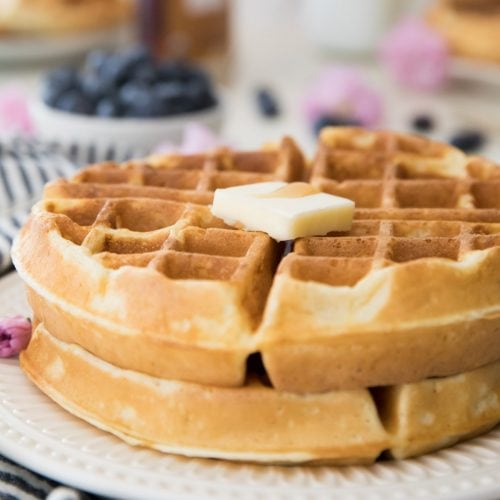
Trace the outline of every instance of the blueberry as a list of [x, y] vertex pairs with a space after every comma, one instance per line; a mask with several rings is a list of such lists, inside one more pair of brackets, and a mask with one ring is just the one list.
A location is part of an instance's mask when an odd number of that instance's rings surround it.
[[210, 78], [207, 72], [201, 68], [195, 66], [189, 65], [184, 65], [184, 81], [189, 82], [195, 82], [199, 83], [203, 85], [210, 86], [211, 82]]
[[206, 84], [206, 82], [199, 80], [193, 80], [184, 85], [184, 91], [188, 105], [188, 109], [185, 111], [192, 111], [206, 109], [214, 106], [217, 101], [210, 86]]
[[91, 74], [85, 74], [80, 77], [80, 88], [84, 95], [89, 99], [95, 102], [105, 97], [113, 94], [116, 88], [112, 83], [104, 79], [102, 79], [95, 75]]
[[160, 107], [158, 102], [155, 97], [154, 93], [149, 86], [136, 82], [129, 82], [122, 87], [119, 92], [119, 101], [123, 108], [123, 112], [124, 116], [133, 117], [152, 117], [160, 115]]
[[50, 85], [56, 87], [60, 90], [67, 90], [74, 87], [77, 83], [78, 79], [78, 72], [74, 67], [63, 66], [49, 71], [46, 77], [46, 82]]
[[486, 140], [485, 135], [481, 131], [471, 130], [461, 130], [456, 133], [452, 136], [450, 140], [450, 144], [462, 150], [467, 153], [476, 151], [481, 148], [484, 144]]
[[167, 82], [176, 81], [184, 82], [188, 80], [192, 77], [192, 72], [188, 66], [184, 63], [179, 61], [169, 61], [162, 64], [158, 67], [158, 72], [160, 80]]
[[51, 85], [48, 81], [44, 81], [42, 85], [41, 94], [43, 102], [49, 106], [54, 107], [58, 99], [62, 93], [60, 89], [56, 87]]
[[137, 66], [144, 64], [148, 64], [150, 65], [154, 64], [154, 60], [151, 52], [147, 46], [143, 45], [136, 45], [123, 53], [119, 56], [126, 61], [129, 66], [129, 69], [133, 69]]
[[104, 51], [100, 50], [96, 50], [89, 53], [86, 58], [85, 63], [85, 67], [88, 72], [98, 76], [102, 73], [103, 69], [110, 58], [110, 54]]
[[102, 117], [116, 117], [120, 115], [120, 108], [119, 104], [117, 100], [109, 97], [105, 97], [98, 101], [95, 111], [95, 115]]
[[117, 84], [124, 83], [128, 81], [134, 80], [135, 72], [139, 70], [139, 68], [148, 66], [154, 70], [154, 61], [148, 49], [142, 46], [137, 46], [123, 53], [113, 55], [108, 62], [104, 72], [106, 76]]
[[82, 92], [76, 89], [72, 89], [74, 90], [69, 90], [61, 94], [61, 95], [57, 100], [55, 104], [56, 108], [62, 111], [78, 114], [93, 114], [93, 106], [90, 100], [85, 97]]
[[344, 116], [340, 115], [325, 115], [318, 118], [313, 125], [314, 132], [317, 136], [319, 134], [322, 128], [330, 126], [352, 126], [356, 127], [361, 126], [361, 123], [357, 120], [351, 117]]
[[430, 132], [434, 129], [435, 125], [433, 117], [427, 114], [419, 114], [414, 116], [412, 120], [412, 127], [416, 130], [422, 132]]
[[274, 117], [280, 114], [279, 106], [275, 96], [269, 89], [265, 88], [261, 88], [257, 90], [256, 97], [259, 111], [263, 116], [270, 117]]
[[172, 81], [174, 82], [161, 82], [155, 85], [154, 85], [153, 89], [158, 99], [162, 100], [166, 99], [167, 100], [175, 99], [184, 94], [184, 85], [179, 82]]
[[111, 56], [106, 65], [102, 69], [100, 76], [101, 79], [105, 81], [107, 85], [113, 85], [117, 86], [125, 82], [127, 79], [129, 72], [127, 61], [118, 56]]
[[144, 62], [137, 66], [134, 70], [129, 79], [136, 82], [140, 82], [148, 84], [154, 84], [158, 80], [158, 76], [157, 71], [154, 65], [148, 62]]
[[139, 95], [141, 95], [150, 91], [150, 87], [143, 83], [130, 81], [120, 87], [118, 93], [118, 98], [121, 104], [128, 106], [133, 104]]
[[50, 106], [55, 107], [56, 102], [63, 93], [78, 86], [78, 76], [75, 69], [68, 67], [62, 67], [51, 71], [47, 74], [42, 83], [41, 93], [43, 102]]
[[146, 117], [166, 116], [206, 108], [214, 105], [216, 101], [209, 76], [202, 69], [180, 61], [169, 61], [158, 65], [146, 46], [136, 46], [118, 55], [99, 50], [88, 53], [83, 71], [80, 75], [74, 68], [60, 68], [51, 72], [44, 82], [43, 99], [50, 105], [67, 112], [111, 117], [115, 116]]
[[186, 93], [185, 86], [179, 82], [171, 81], [173, 82], [162, 82], [155, 85], [154, 86], [152, 91], [156, 102], [157, 102], [160, 115], [165, 116], [184, 112], [189, 110], [190, 102]]

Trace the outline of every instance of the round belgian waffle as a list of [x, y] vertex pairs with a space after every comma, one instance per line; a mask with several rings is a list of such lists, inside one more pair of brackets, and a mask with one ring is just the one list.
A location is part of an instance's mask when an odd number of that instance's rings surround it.
[[[468, 157], [450, 146], [407, 135], [351, 129], [325, 129], [310, 169], [293, 141], [285, 139], [274, 149], [248, 153], [223, 151], [187, 157], [172, 156], [119, 165], [103, 164], [89, 167], [70, 180], [50, 184], [14, 246], [14, 261], [27, 286], [38, 328], [21, 361], [26, 372], [47, 394], [77, 415], [132, 442], [183, 454], [272, 462], [323, 461], [341, 463], [373, 461], [386, 449], [396, 458], [423, 453], [494, 426], [500, 418], [500, 369], [500, 171], [488, 161]], [[212, 216], [208, 207], [215, 188], [277, 179], [289, 181], [306, 179], [324, 191], [353, 198], [357, 206], [351, 231], [296, 240], [290, 253], [263, 233], [238, 231]]]

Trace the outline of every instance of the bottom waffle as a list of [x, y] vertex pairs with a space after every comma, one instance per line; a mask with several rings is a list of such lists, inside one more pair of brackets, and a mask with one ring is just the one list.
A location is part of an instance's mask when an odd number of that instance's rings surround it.
[[131, 444], [148, 446], [162, 451], [194, 456], [272, 463], [297, 463], [301, 462], [347, 464], [373, 462], [385, 451], [397, 458], [413, 456], [443, 447], [492, 428], [500, 419], [500, 361], [453, 377], [430, 379], [421, 382], [371, 390], [332, 391], [327, 393], [301, 395], [273, 390], [257, 377], [250, 377], [245, 386], [238, 388], [220, 388], [157, 378], [118, 368], [97, 358], [81, 348], [58, 340], [39, 323], [28, 347], [21, 355], [21, 366], [34, 383], [51, 398], [72, 413], [100, 428], [115, 434]]

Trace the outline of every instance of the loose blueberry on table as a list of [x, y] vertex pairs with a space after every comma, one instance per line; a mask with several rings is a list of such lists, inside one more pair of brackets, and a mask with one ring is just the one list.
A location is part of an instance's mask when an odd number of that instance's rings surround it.
[[457, 131], [450, 139], [450, 144], [458, 148], [467, 153], [471, 153], [477, 151], [483, 146], [486, 141], [485, 135], [480, 131], [470, 129], [472, 130], [465, 130]]
[[435, 125], [433, 117], [428, 114], [422, 113], [418, 114], [412, 118], [412, 127], [416, 130], [420, 132], [430, 132], [434, 129]]
[[316, 136], [320, 134], [322, 128], [330, 126], [347, 126], [358, 127], [362, 125], [360, 121], [354, 118], [342, 115], [323, 115], [316, 120], [313, 125], [313, 130]]
[[216, 105], [217, 101], [210, 78], [201, 68], [185, 62], [174, 60], [156, 61], [146, 47], [139, 46], [122, 53], [110, 53], [102, 51], [91, 52], [87, 57], [83, 68], [59, 67], [49, 72], [44, 79], [42, 87], [42, 100], [50, 107], [70, 113], [106, 117], [148, 118], [163, 117], [208, 109]]
[[276, 97], [270, 89], [262, 87], [257, 89], [256, 93], [257, 105], [260, 112], [263, 116], [268, 117], [274, 117], [280, 115], [280, 110], [279, 105]]

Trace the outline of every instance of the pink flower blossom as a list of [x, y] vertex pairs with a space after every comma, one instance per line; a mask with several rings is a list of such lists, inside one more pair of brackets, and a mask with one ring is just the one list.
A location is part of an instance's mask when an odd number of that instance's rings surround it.
[[12, 317], [8, 317], [0, 318], [0, 358], [4, 358], [14, 356], [16, 355], [27, 346], [31, 337], [32, 330], [32, 326], [30, 321], [24, 317], [20, 316], [16, 316]]
[[183, 132], [183, 139], [180, 145], [176, 146], [169, 142], [165, 142], [157, 146], [154, 151], [155, 154], [169, 154], [173, 153], [192, 154], [205, 152], [224, 145], [222, 141], [208, 128], [198, 123], [193, 122], [186, 125]]
[[33, 125], [28, 107], [27, 99], [23, 92], [14, 87], [5, 87], [0, 90], [0, 133], [12, 134], [29, 135], [33, 134]]
[[217, 137], [211, 130], [204, 126], [197, 123], [190, 123], [185, 127], [183, 141], [181, 148], [181, 152], [184, 154], [192, 154], [210, 150], [222, 145], [221, 141]]
[[421, 20], [416, 18], [405, 18], [385, 37], [382, 43], [380, 53], [382, 62], [396, 81], [411, 88], [427, 91], [437, 90], [443, 87], [447, 80], [449, 63], [449, 53], [447, 44], [444, 38]]
[[332, 67], [325, 70], [306, 92], [303, 102], [303, 109], [307, 119], [312, 123], [316, 122], [321, 116], [341, 116], [360, 123], [365, 126], [375, 126], [380, 122], [382, 115], [382, 102], [378, 93], [374, 91], [357, 70], [349, 67]]

